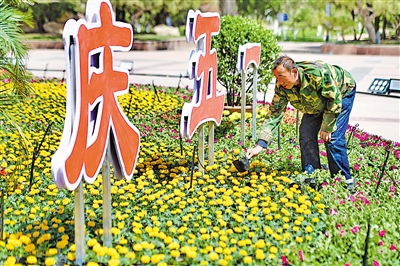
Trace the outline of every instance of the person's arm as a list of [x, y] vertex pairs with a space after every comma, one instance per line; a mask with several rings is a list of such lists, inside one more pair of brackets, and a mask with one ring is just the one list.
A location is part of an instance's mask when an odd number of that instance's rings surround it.
[[254, 148], [248, 149], [246, 155], [249, 159], [257, 155], [261, 152], [263, 148], [267, 148], [269, 143], [273, 138], [273, 134], [277, 129], [283, 116], [287, 106], [288, 101], [284, 93], [276, 86], [274, 96], [272, 101], [269, 107], [269, 111], [266, 118], [261, 127], [259, 138], [257, 144]]

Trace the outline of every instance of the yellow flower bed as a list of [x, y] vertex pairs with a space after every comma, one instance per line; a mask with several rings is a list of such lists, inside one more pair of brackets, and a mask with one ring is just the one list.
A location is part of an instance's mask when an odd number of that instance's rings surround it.
[[[192, 167], [193, 145], [184, 141], [181, 151], [179, 139], [171, 139], [160, 127], [167, 127], [157, 123], [155, 132], [142, 140], [140, 154], [134, 176], [130, 181], [111, 178], [112, 207], [113, 211], [112, 247], [102, 246], [102, 179], [100, 175], [93, 184], [84, 183], [86, 251], [87, 265], [131, 265], [135, 264], [168, 265], [176, 264], [189, 265], [280, 265], [281, 257], [290, 252], [292, 247], [300, 243], [313, 243], [323, 227], [324, 204], [320, 204], [321, 194], [308, 187], [302, 191], [297, 185], [291, 185], [290, 171], [279, 171], [272, 169], [260, 160], [252, 160], [250, 172], [237, 173], [231, 162], [240, 156], [240, 150], [235, 149], [231, 152], [215, 151], [215, 164], [209, 166], [206, 159], [204, 173]], [[0, 176], [2, 189], [6, 193], [4, 238], [0, 243], [0, 261], [4, 261], [3, 265], [54, 265], [63, 259], [67, 265], [74, 265], [75, 255], [73, 211], [74, 207], [73, 192], [57, 189], [50, 174], [51, 158], [58, 147], [62, 133], [65, 114], [66, 89], [64, 84], [49, 82], [34, 84], [36, 96], [4, 109], [12, 115], [26, 139], [22, 138], [15, 126], [3, 117], [0, 132], [0, 164], [5, 173]], [[121, 106], [133, 124], [142, 123], [147, 125], [181, 107], [183, 102], [177, 94], [169, 92], [155, 94], [151, 89], [132, 87], [129, 94], [119, 98]], [[179, 120], [164, 119], [164, 123], [179, 131]], [[49, 134], [44, 138], [45, 131], [52, 122]], [[37, 154], [32, 172], [33, 154]]]

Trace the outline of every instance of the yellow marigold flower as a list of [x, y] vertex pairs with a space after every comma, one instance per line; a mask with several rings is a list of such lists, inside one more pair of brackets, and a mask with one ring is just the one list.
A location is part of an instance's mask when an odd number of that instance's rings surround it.
[[256, 250], [256, 259], [260, 260], [264, 260], [266, 257], [266, 256], [262, 250]]
[[247, 256], [243, 258], [243, 262], [246, 264], [251, 264], [252, 262], [252, 257], [248, 256]]
[[46, 266], [55, 265], [55, 261], [56, 262], [54, 258], [52, 257], [50, 258], [46, 258], [45, 260], [45, 264]]
[[11, 256], [7, 258], [5, 262], [6, 263], [8, 264], [6, 265], [14, 265], [16, 262], [16, 258], [13, 256]]
[[29, 264], [36, 264], [37, 262], [37, 258], [34, 256], [30, 255], [29, 257], [28, 255], [26, 262]]
[[176, 258], [177, 257], [181, 256], [180, 255], [180, 252], [177, 250], [172, 250], [171, 252], [171, 256]]
[[317, 223], [319, 222], [319, 218], [316, 217], [312, 219], [312, 222]]
[[111, 266], [121, 265], [120, 264], [120, 263], [119, 259], [112, 259], [108, 261], [108, 265]]
[[186, 255], [188, 257], [193, 259], [194, 258], [197, 256], [197, 252], [192, 250], [191, 250], [187, 252]]
[[273, 232], [272, 228], [268, 226], [264, 228], [264, 232], [267, 234], [272, 234]]
[[145, 255], [142, 255], [140, 259], [142, 263], [147, 264], [151, 261], [150, 257]]
[[93, 261], [89, 262], [85, 265], [90, 266], [98, 266], [100, 265], [96, 262], [91, 262]]
[[302, 222], [298, 220], [296, 220], [295, 219], [294, 224], [298, 226], [301, 225]]
[[139, 244], [134, 244], [133, 248], [135, 252], [136, 251], [141, 251], [142, 249], [142, 245], [138, 243]]
[[219, 261], [219, 265], [225, 266], [229, 264], [228, 263], [227, 260], [223, 259], [220, 259]]
[[208, 255], [210, 260], [213, 261], [217, 260], [219, 257], [219, 256], [216, 252], [212, 252]]
[[309, 233], [311, 233], [313, 230], [311, 226], [307, 226], [305, 230]]
[[302, 243], [303, 242], [303, 238], [298, 236], [297, 235], [296, 240], [297, 242]]
[[278, 248], [274, 246], [271, 246], [270, 248], [270, 252], [273, 253], [277, 253], [278, 252]]
[[31, 243], [27, 245], [26, 244], [25, 251], [30, 253], [31, 252], [35, 250], [35, 245], [32, 243]]

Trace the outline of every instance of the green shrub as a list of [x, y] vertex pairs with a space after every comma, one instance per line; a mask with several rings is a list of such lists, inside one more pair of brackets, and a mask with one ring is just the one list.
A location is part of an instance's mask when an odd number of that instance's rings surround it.
[[[281, 47], [277, 45], [277, 42], [271, 31], [267, 29], [262, 25], [253, 20], [238, 16], [222, 16], [221, 23], [220, 33], [212, 38], [212, 47], [216, 49], [218, 56], [218, 73], [217, 80], [227, 91], [226, 104], [231, 106], [240, 105], [241, 79], [241, 75], [236, 70], [239, 46], [248, 43], [261, 43], [261, 55], [258, 73], [258, 91], [266, 92], [269, 84], [273, 77], [271, 69], [274, 61], [279, 55], [281, 51]], [[248, 86], [246, 90], [246, 95], [251, 95], [252, 85], [247, 82]], [[247, 76], [248, 80], [253, 80], [249, 73]]]

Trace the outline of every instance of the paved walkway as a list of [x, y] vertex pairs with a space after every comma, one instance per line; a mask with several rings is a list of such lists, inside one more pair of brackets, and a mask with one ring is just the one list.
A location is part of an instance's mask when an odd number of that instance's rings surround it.
[[[359, 128], [369, 133], [379, 135], [385, 138], [400, 142], [400, 98], [381, 96], [366, 94], [368, 87], [375, 78], [395, 78], [400, 79], [400, 61], [398, 56], [340, 55], [320, 54], [320, 46], [324, 43], [302, 43], [280, 42], [284, 53], [292, 57], [295, 61], [308, 60], [323, 60], [329, 63], [339, 65], [350, 71], [356, 80], [358, 92], [350, 119], [350, 125], [359, 124]], [[187, 75], [188, 61], [193, 46], [179, 50], [149, 51], [133, 51], [115, 54], [115, 65], [119, 65], [123, 61], [133, 62], [133, 73], [130, 77], [130, 82], [134, 83], [173, 86], [184, 86], [193, 87], [193, 81], [186, 78], [176, 78], [182, 75]], [[31, 50], [27, 65], [28, 69], [35, 69], [34, 74], [38, 76], [52, 76], [62, 78], [65, 67], [65, 55], [63, 50]], [[271, 100], [273, 93], [273, 86], [267, 96], [267, 101]], [[57, 73], [49, 70], [62, 70]]]

